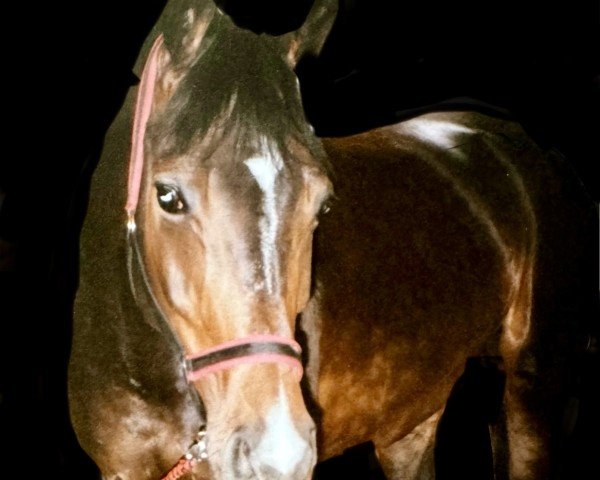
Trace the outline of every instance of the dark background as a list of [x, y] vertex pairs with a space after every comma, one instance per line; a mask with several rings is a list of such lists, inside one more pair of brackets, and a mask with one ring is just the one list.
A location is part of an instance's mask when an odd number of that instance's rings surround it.
[[[130, 71], [142, 43], [165, 3], [157, 0], [90, 0], [86, 2], [34, 2], [4, 8], [3, 50], [5, 139], [0, 172], [0, 414], [1, 466], [22, 471], [18, 478], [48, 477], [94, 479], [94, 468], [79, 449], [69, 424], [66, 400], [66, 365], [68, 360], [72, 299], [76, 286], [78, 229], [84, 213], [88, 181], [101, 149], [103, 134], [120, 106], [128, 87], [138, 81]], [[600, 124], [598, 4], [560, 0], [553, 2], [522, 0], [471, 2], [343, 0], [337, 22], [321, 57], [305, 61], [298, 67], [307, 113], [320, 135], [342, 135], [397, 121], [423, 111], [460, 106], [516, 117], [542, 146], [557, 148], [569, 161], [597, 202]], [[568, 439], [562, 472], [565, 479], [598, 477], [599, 398], [594, 388], [599, 370], [597, 349], [598, 325], [593, 322], [589, 346], [582, 355], [582, 374], [572, 401], [575, 407], [564, 419]], [[490, 394], [473, 388], [488, 366], [474, 363], [454, 397], [440, 457], [449, 478], [486, 478], [485, 451], [481, 453], [480, 395]], [[242, 25], [254, 30], [280, 33], [300, 24], [310, 1], [220, 0], [220, 5]], [[321, 475], [328, 478], [359, 478], [376, 477], [368, 445], [322, 467]]]

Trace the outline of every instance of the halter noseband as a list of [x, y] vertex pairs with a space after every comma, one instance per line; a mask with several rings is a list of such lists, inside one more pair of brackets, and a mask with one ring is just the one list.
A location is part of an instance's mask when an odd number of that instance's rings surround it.
[[244, 364], [271, 363], [282, 363], [289, 366], [295, 370], [300, 381], [303, 370], [301, 360], [301, 346], [293, 340], [282, 336], [266, 335], [254, 335], [228, 342], [223, 343], [217, 346], [186, 357], [187, 377], [189, 381], [194, 381], [211, 374]]
[[[215, 347], [187, 356], [185, 362], [187, 379], [191, 382], [211, 374], [244, 364], [277, 363], [288, 365], [296, 371], [299, 381], [303, 372], [301, 360], [301, 347], [297, 342], [283, 336], [267, 334], [258, 334], [223, 343]], [[144, 270], [142, 259], [135, 239], [136, 227], [135, 216], [139, 198], [144, 164], [144, 139], [147, 123], [151, 113], [152, 103], [158, 72], [158, 53], [163, 41], [163, 36], [159, 35], [152, 46], [148, 59], [143, 70], [136, 101], [133, 123], [132, 142], [128, 179], [128, 192], [126, 206], [128, 239], [133, 245], [140, 268]], [[150, 284], [146, 281], [146, 286], [157, 308], [158, 306], [150, 289]]]

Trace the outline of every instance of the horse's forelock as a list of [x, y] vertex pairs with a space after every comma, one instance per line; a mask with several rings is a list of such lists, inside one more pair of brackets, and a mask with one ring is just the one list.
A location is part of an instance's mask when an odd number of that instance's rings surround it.
[[206, 49], [199, 60], [190, 67], [167, 104], [151, 121], [148, 127], [148, 134], [157, 157], [171, 157], [185, 154], [200, 144], [209, 145], [219, 141], [226, 135], [235, 135], [234, 144], [241, 155], [260, 138], [268, 138], [281, 152], [286, 152], [289, 138], [293, 137], [312, 145], [316, 141], [304, 114], [295, 75], [285, 61], [280, 45], [271, 38], [237, 30], [224, 31]]

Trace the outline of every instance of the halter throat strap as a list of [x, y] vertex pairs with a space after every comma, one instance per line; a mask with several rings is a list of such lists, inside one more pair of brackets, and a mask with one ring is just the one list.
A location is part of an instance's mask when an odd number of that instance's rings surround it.
[[293, 369], [300, 381], [303, 373], [301, 358], [302, 349], [296, 341], [279, 335], [252, 335], [240, 339], [224, 343], [216, 347], [204, 350], [186, 357], [187, 377], [189, 381], [195, 381], [211, 374], [230, 369], [236, 366], [263, 363], [278, 363], [286, 365]]

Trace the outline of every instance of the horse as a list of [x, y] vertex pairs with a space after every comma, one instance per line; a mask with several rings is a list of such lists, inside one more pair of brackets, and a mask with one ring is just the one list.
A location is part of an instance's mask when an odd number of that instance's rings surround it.
[[72, 351], [69, 369], [69, 406], [77, 438], [107, 480], [175, 478], [310, 479], [315, 463], [372, 440], [387, 478], [433, 478], [435, 432], [451, 390], [468, 358], [482, 355], [500, 358], [506, 381], [501, 415], [491, 428], [496, 478], [548, 478], [555, 465], [560, 420], [573, 353], [564, 338], [579, 327], [590, 295], [588, 252], [593, 248], [594, 209], [563, 158], [536, 145], [516, 122], [467, 111], [434, 112], [346, 137], [318, 139], [305, 116], [294, 68], [302, 57], [319, 53], [336, 15], [335, 2], [317, 1], [299, 30], [274, 37], [240, 28], [208, 0], [171, 0], [140, 52], [141, 83], [130, 93], [112, 125], [93, 179], [80, 245], [80, 280], [75, 303]]

